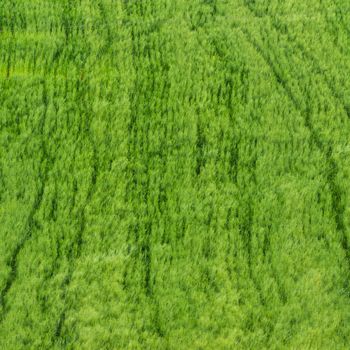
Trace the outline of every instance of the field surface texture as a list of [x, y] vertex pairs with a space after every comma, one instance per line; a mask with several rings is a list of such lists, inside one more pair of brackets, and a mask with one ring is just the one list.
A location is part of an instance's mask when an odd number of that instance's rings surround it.
[[176, 350], [269, 349], [350, 349], [350, 2], [342, 0], [0, 0], [0, 349]]

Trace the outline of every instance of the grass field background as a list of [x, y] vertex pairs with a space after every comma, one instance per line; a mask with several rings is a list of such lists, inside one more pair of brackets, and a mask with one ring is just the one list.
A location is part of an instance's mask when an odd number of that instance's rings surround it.
[[350, 4], [342, 0], [55, 0], [1, 0], [0, 5], [0, 349], [132, 349], [203, 349], [350, 349]]

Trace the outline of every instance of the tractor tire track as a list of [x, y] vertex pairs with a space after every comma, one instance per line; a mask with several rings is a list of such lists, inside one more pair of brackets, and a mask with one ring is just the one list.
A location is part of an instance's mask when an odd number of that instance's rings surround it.
[[[253, 272], [252, 259], [252, 241], [254, 214], [251, 203], [252, 199], [250, 196], [247, 200], [243, 199], [242, 207], [248, 207], [247, 213], [238, 213], [239, 231], [242, 238], [247, 255], [247, 264], [249, 277], [253, 284], [259, 298], [261, 305], [265, 305], [265, 298], [261, 287]], [[230, 63], [221, 48], [219, 40], [217, 37], [210, 41], [211, 47], [221, 62], [225, 63], [225, 66], [229, 65], [230, 75], [225, 77], [224, 87], [226, 87], [225, 106], [228, 112], [233, 126], [235, 113], [232, 98], [234, 90], [232, 76], [234, 73], [234, 68], [230, 67]], [[199, 28], [203, 29], [208, 36], [210, 36], [210, 23], [214, 23], [219, 14], [218, 8], [218, 4], [216, 0], [203, 0], [201, 4], [210, 7], [209, 15], [203, 19], [205, 11], [198, 10], [197, 21], [192, 20], [189, 24], [189, 29], [195, 31]], [[230, 173], [232, 181], [238, 186], [240, 185], [237, 181], [239, 169], [239, 149], [244, 143], [242, 139], [237, 139], [232, 141], [230, 160]], [[197, 157], [196, 174], [200, 175], [201, 169], [205, 164], [204, 154], [203, 150], [206, 144], [205, 135], [203, 135], [202, 127], [199, 123], [197, 126]], [[250, 183], [247, 184], [250, 190], [256, 186], [256, 164], [257, 158], [256, 156], [250, 161], [249, 169]], [[244, 187], [239, 189], [239, 193], [243, 196], [247, 189], [245, 185]], [[228, 275], [232, 277], [232, 268], [227, 266]], [[247, 73], [245, 66], [241, 70], [241, 77]], [[225, 262], [229, 263], [230, 259], [228, 257]], [[226, 253], [230, 254], [232, 253], [229, 249]], [[242, 84], [245, 84], [244, 79], [242, 79]], [[226, 228], [230, 225], [226, 222]], [[254, 146], [257, 147], [257, 141]], [[230, 219], [230, 215], [228, 215], [228, 220]], [[242, 103], [244, 103], [244, 97]]]
[[[327, 87], [333, 96], [335, 100], [341, 104], [344, 111], [350, 119], [350, 105], [347, 105], [340, 93], [337, 90], [331, 80], [327, 75], [325, 70], [321, 68], [321, 67], [316, 56], [306, 49], [304, 45], [299, 41], [293, 39], [290, 32], [288, 26], [284, 26], [287, 37], [289, 43], [294, 43], [298, 49], [308, 61], [312, 63], [313, 73], [321, 76]], [[273, 17], [271, 22], [273, 27], [278, 34], [280, 31], [280, 26], [278, 25], [278, 21], [277, 17]]]
[[[69, 310], [68, 303], [68, 295], [69, 289], [76, 267], [76, 263], [81, 256], [83, 244], [83, 238], [86, 227], [86, 208], [89, 204], [96, 189], [96, 184], [99, 173], [98, 162], [98, 156], [97, 145], [95, 144], [93, 135], [91, 129], [91, 116], [87, 122], [87, 133], [86, 137], [90, 142], [93, 152], [91, 170], [91, 180], [84, 204], [82, 206], [78, 211], [77, 217], [78, 229], [75, 239], [72, 246], [77, 248], [75, 254], [73, 248], [69, 252], [69, 259], [70, 263], [68, 272], [63, 282], [62, 289], [63, 287], [63, 296], [64, 306], [57, 320], [52, 341], [52, 343], [65, 343], [64, 322], [65, 324], [66, 315]], [[92, 109], [88, 105], [91, 100], [91, 96], [87, 97], [82, 98], [86, 104], [84, 109], [87, 111]]]
[[242, 31], [248, 41], [256, 51], [262, 57], [273, 73], [277, 82], [283, 89], [286, 95], [290, 100], [294, 106], [294, 108], [300, 112], [304, 118], [305, 125], [310, 133], [310, 143], [315, 144], [322, 154], [324, 155], [327, 167], [326, 172], [326, 179], [330, 189], [332, 209], [335, 220], [336, 228], [340, 235], [340, 241], [345, 254], [345, 256], [349, 271], [350, 269], [350, 257], [349, 244], [346, 232], [344, 217], [345, 217], [345, 206], [341, 203], [342, 193], [340, 186], [337, 184], [336, 180], [338, 173], [338, 169], [337, 164], [332, 155], [332, 146], [324, 144], [312, 125], [311, 118], [311, 113], [310, 106], [303, 107], [303, 103], [308, 101], [299, 101], [289, 86], [288, 81], [281, 75], [276, 67], [276, 65], [269, 56], [251, 35], [248, 30], [242, 28]]
[[[158, 14], [156, 6], [150, 1], [145, 1], [136, 5], [124, 0], [124, 8], [127, 16], [131, 18], [135, 16], [148, 18], [148, 14], [153, 16], [146, 28], [139, 27], [139, 21], [131, 21], [132, 53], [133, 64], [136, 75], [136, 79], [130, 96], [131, 106], [129, 129], [129, 137], [128, 158], [131, 165], [129, 170], [131, 174], [128, 186], [126, 202], [134, 208], [135, 214], [135, 220], [128, 231], [128, 241], [129, 247], [136, 246], [130, 257], [133, 262], [127, 263], [124, 270], [122, 284], [125, 290], [132, 288], [128, 282], [134, 271], [138, 269], [142, 269], [140, 284], [153, 309], [151, 322], [153, 330], [159, 338], [164, 338], [164, 331], [159, 318], [159, 302], [154, 292], [154, 274], [152, 270], [152, 251], [153, 219], [142, 220], [151, 216], [151, 211], [149, 198], [153, 195], [150, 185], [151, 171], [151, 159], [154, 155], [150, 151], [149, 137], [151, 124], [149, 120], [143, 123], [141, 130], [139, 119], [146, 115], [150, 116], [156, 113], [161, 115], [164, 121], [166, 116], [170, 85], [167, 81], [169, 67], [165, 60], [164, 51], [160, 38], [160, 23], [157, 18]], [[143, 100], [152, 100], [152, 96], [159, 94], [165, 106], [161, 111], [154, 110], [155, 106], [145, 106]], [[135, 167], [135, 161], [142, 163], [142, 169], [138, 173]], [[163, 128], [159, 133], [161, 139], [165, 134], [164, 125], [162, 122], [158, 127]], [[158, 152], [160, 157], [165, 156], [165, 147]], [[161, 82], [157, 76], [158, 71], [162, 71]], [[139, 202], [144, 203], [144, 209], [140, 211]], [[160, 51], [159, 57], [154, 51]], [[161, 167], [165, 170], [165, 161]], [[161, 204], [158, 199], [155, 203]], [[157, 115], [151, 118], [158, 118]], [[164, 79], [165, 83], [161, 84]], [[163, 200], [167, 198], [163, 196]]]
[[[308, 61], [312, 62], [312, 66], [315, 74], [319, 74], [332, 94], [335, 99], [341, 104], [344, 111], [350, 119], [350, 106], [344, 100], [339, 91], [337, 91], [332, 81], [328, 78], [326, 73], [324, 69], [322, 69], [316, 57], [312, 53], [308, 51], [302, 43], [293, 39], [287, 25], [283, 25], [284, 31], [287, 36], [289, 43], [294, 43], [298, 49]], [[263, 16], [256, 11], [252, 2], [244, 0], [246, 6], [249, 10], [252, 15], [256, 18], [260, 18]], [[278, 17], [276, 15], [275, 17], [269, 16], [271, 19], [271, 24], [274, 29], [277, 33], [281, 32], [279, 23], [282, 23], [282, 21], [278, 21]], [[268, 16], [268, 14], [265, 15]]]
[[[252, 37], [249, 32], [249, 31], [245, 29], [241, 29], [242, 33], [246, 40], [263, 60], [267, 66], [272, 72], [275, 78], [277, 83], [282, 87], [284, 92], [288, 98], [292, 103], [295, 107], [296, 105], [299, 110], [299, 104], [296, 98], [289, 87], [286, 81], [282, 77], [273, 63], [267, 55], [263, 52], [261, 48], [258, 44]], [[276, 282], [277, 288], [279, 295], [280, 300], [284, 305], [287, 301], [287, 295], [285, 290], [280, 280], [274, 271], [272, 271], [274, 279]], [[264, 250], [266, 254], [270, 246], [270, 241], [268, 237], [268, 232], [266, 232], [264, 239]]]
[[[258, 279], [254, 276], [252, 263], [253, 259], [252, 242], [254, 215], [253, 202], [254, 204], [254, 198], [249, 196], [248, 200], [243, 202], [242, 207], [248, 208], [244, 216], [239, 215], [239, 230], [243, 240], [247, 254], [247, 260], [249, 277], [253, 283], [258, 295], [261, 305], [265, 305], [265, 297]], [[230, 172], [232, 180], [239, 187], [238, 179], [239, 165], [239, 147], [244, 144], [244, 139], [242, 140], [239, 138], [232, 141], [232, 146], [231, 150], [230, 163], [231, 167]], [[229, 66], [230, 74], [225, 77], [225, 87], [227, 88], [226, 101], [226, 107], [231, 120], [233, 120], [235, 112], [232, 100], [233, 90], [234, 92], [233, 80], [234, 68]], [[252, 151], [254, 154], [248, 166], [250, 179], [249, 187], [251, 190], [255, 189], [257, 185], [256, 176], [257, 166], [256, 168], [257, 156], [256, 152]], [[220, 42], [215, 38], [212, 42], [214, 50], [221, 62], [225, 63], [225, 66], [230, 65], [220, 47]], [[212, 8], [212, 17], [218, 16], [218, 5], [216, 0], [204, 0], [205, 3], [209, 3]], [[244, 86], [246, 83], [247, 68], [243, 65], [240, 69], [240, 74], [241, 82]], [[258, 143], [256, 138], [252, 144], [254, 149], [258, 150]], [[239, 188], [239, 192], [243, 195], [248, 189], [244, 186], [243, 188]], [[245, 104], [245, 96], [242, 96], [241, 104]], [[207, 31], [208, 36], [211, 33]], [[236, 123], [232, 122], [232, 126]]]
[[[67, 337], [64, 326], [67, 313], [69, 310], [69, 290], [73, 276], [76, 270], [76, 265], [81, 255], [83, 246], [83, 239], [86, 228], [86, 209], [90, 202], [96, 190], [96, 185], [99, 174], [99, 161], [98, 148], [94, 140], [94, 136], [91, 129], [92, 114], [88, 112], [92, 110], [92, 93], [84, 75], [82, 74], [76, 83], [77, 95], [77, 100], [80, 101], [80, 109], [79, 107], [80, 116], [79, 133], [84, 135], [81, 140], [87, 140], [90, 145], [92, 150], [91, 171], [91, 177], [85, 200], [77, 212], [75, 220], [78, 226], [78, 230], [68, 253], [69, 266], [68, 271], [62, 283], [62, 293], [63, 307], [57, 319], [51, 339], [52, 344], [66, 345], [67, 341]], [[72, 29], [69, 23], [73, 22], [73, 17], [69, 17], [69, 13], [74, 9], [71, 0], [68, 0], [67, 4], [68, 6], [67, 12], [68, 22], [66, 34], [67, 40], [72, 36]], [[84, 71], [86, 64], [87, 55], [84, 55], [80, 63], [80, 70]], [[75, 203], [76, 192], [78, 189], [73, 194], [73, 199]], [[86, 45], [88, 51], [90, 45]]]
[[41, 141], [41, 146], [42, 154], [41, 154], [38, 178], [40, 179], [40, 184], [27, 220], [25, 232], [23, 237], [15, 248], [9, 260], [8, 265], [11, 269], [7, 278], [4, 286], [0, 293], [0, 325], [4, 319], [9, 310], [6, 300], [7, 296], [13, 285], [17, 277], [18, 267], [18, 257], [28, 242], [32, 237], [33, 232], [37, 227], [38, 224], [35, 219], [35, 215], [39, 209], [43, 200], [46, 185], [48, 178], [48, 174], [50, 169], [49, 164], [49, 157], [46, 144], [44, 130], [47, 117], [48, 105], [49, 101], [48, 98], [48, 94], [45, 81], [42, 82], [43, 88], [42, 101], [44, 108], [38, 128]]

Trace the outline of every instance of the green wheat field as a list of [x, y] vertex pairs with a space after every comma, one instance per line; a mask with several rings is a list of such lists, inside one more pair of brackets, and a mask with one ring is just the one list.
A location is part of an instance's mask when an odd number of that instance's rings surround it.
[[93, 350], [211, 350], [350, 349], [350, 1], [344, 0], [0, 0], [0, 350], [84, 349]]

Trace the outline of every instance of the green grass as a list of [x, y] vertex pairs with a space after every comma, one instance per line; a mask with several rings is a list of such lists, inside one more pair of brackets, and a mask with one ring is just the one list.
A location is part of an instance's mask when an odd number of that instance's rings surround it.
[[0, 5], [0, 349], [107, 349], [213, 350], [230, 349], [348, 349], [350, 345], [350, 59], [350, 10], [342, 0], [79, 0], [1, 0]]

